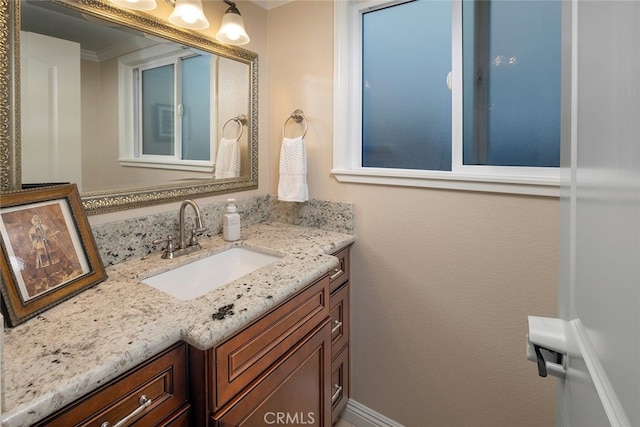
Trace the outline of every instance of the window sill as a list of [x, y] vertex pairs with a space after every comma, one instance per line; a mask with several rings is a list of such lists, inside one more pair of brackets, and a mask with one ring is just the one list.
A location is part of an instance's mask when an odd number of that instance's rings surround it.
[[138, 167], [160, 169], [190, 171], [212, 173], [215, 167], [214, 163], [207, 161], [185, 161], [175, 162], [164, 160], [119, 159], [120, 166], [127, 167]]
[[339, 182], [429, 188], [499, 193], [516, 194], [552, 197], [560, 197], [560, 177], [530, 177], [524, 176], [510, 177], [491, 175], [475, 175], [450, 172], [401, 170], [368, 168], [366, 169], [332, 169], [331, 172]]

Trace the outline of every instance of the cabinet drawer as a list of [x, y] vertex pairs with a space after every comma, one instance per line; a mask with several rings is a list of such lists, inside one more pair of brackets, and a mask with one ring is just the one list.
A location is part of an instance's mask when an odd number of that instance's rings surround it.
[[331, 403], [332, 423], [335, 423], [338, 417], [344, 408], [348, 400], [349, 394], [349, 348], [348, 346], [344, 348], [332, 362]]
[[329, 277], [326, 276], [274, 309], [210, 352], [210, 366], [215, 366], [215, 386], [216, 392], [211, 407], [218, 409], [257, 377], [329, 315]]
[[330, 290], [332, 294], [336, 290], [349, 279], [349, 247], [347, 247], [333, 254], [333, 255], [337, 257], [339, 261], [339, 265], [335, 269], [330, 272], [330, 284], [331, 282]]
[[190, 421], [190, 405], [185, 405], [180, 411], [172, 415], [167, 419], [162, 422], [159, 427], [189, 427], [193, 424]]
[[332, 346], [332, 357], [336, 356], [344, 346], [348, 343], [349, 339], [350, 322], [349, 317], [349, 284], [347, 284], [330, 296], [330, 308], [331, 324], [332, 328], [331, 332]]
[[[187, 402], [186, 365], [186, 344], [180, 343], [121, 377], [85, 397], [40, 423], [39, 426], [100, 426], [106, 421], [112, 426], [137, 410], [139, 411], [127, 425], [144, 426], [156, 425]], [[146, 407], [141, 402], [141, 396], [145, 396], [152, 401]]]
[[314, 329], [262, 375], [257, 384], [248, 391], [242, 393], [241, 399], [234, 399], [231, 404], [215, 414], [213, 421], [214, 427], [245, 427], [275, 425], [306, 425], [322, 427], [329, 427], [331, 416], [329, 405], [323, 404], [329, 400], [330, 373], [329, 342], [330, 329], [328, 319]]

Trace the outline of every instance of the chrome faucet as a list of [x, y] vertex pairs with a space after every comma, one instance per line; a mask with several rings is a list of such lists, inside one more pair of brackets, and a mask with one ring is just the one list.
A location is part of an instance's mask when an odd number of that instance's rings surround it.
[[[153, 240], [153, 244], [160, 244], [166, 241], [166, 246], [161, 257], [166, 259], [170, 259], [193, 252], [200, 249], [201, 247], [198, 241], [197, 235], [207, 230], [203, 225], [199, 208], [196, 202], [192, 200], [186, 200], [181, 203], [179, 214], [179, 228], [178, 245], [177, 250], [174, 243], [176, 241], [172, 235], [168, 235], [167, 238]], [[195, 214], [195, 226], [191, 231], [191, 236], [187, 239], [185, 235], [185, 212], [187, 206], [191, 206]]]
[[[197, 234], [202, 233], [208, 229], [203, 226], [199, 208], [196, 202], [192, 200], [186, 200], [182, 202], [179, 213], [179, 250], [183, 250], [188, 247], [195, 246], [200, 247], [197, 238]], [[193, 208], [195, 215], [195, 228], [192, 229], [191, 236], [188, 242], [186, 241], [185, 234], [185, 211], [188, 204]]]

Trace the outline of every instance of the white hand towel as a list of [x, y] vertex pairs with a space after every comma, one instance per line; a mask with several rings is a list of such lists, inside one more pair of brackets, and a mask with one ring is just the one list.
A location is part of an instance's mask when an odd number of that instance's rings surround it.
[[232, 139], [227, 139], [222, 137], [218, 146], [215, 168], [215, 179], [228, 178], [234, 178], [239, 176], [240, 170], [240, 149], [238, 140]]
[[307, 181], [307, 169], [306, 150], [304, 140], [300, 137], [291, 139], [284, 137], [282, 143], [280, 155], [280, 178], [278, 188], [278, 199], [282, 201], [299, 202], [303, 202], [309, 200]]

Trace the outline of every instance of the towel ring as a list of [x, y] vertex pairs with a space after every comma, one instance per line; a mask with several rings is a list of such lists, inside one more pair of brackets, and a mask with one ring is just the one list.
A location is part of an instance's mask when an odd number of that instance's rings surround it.
[[300, 123], [304, 121], [304, 125], [305, 125], [303, 134], [302, 134], [301, 138], [305, 137], [308, 130], [308, 122], [305, 117], [303, 111], [299, 109], [296, 109], [286, 120], [283, 126], [282, 132], [282, 136], [284, 139], [285, 135], [285, 132], [286, 126], [289, 120], [293, 119], [296, 123]]
[[239, 134], [235, 140], [237, 141], [241, 138], [243, 134], [244, 127], [245, 123], [246, 125], [247, 119], [245, 115], [240, 115], [227, 120], [224, 124], [222, 130], [222, 135], [224, 138], [224, 134], [226, 126], [231, 122], [235, 122], [239, 124], [240, 130]]

